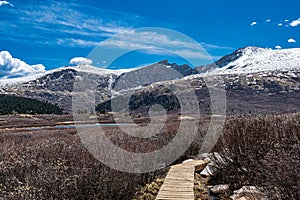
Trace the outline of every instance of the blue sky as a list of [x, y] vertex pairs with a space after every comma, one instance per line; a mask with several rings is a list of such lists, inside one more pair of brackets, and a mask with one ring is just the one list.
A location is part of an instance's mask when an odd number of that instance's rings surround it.
[[[116, 34], [131, 33], [134, 29], [144, 27], [162, 27], [178, 31], [192, 38], [200, 44], [214, 60], [238, 48], [250, 45], [273, 48], [277, 47], [288, 48], [299, 47], [300, 37], [300, 14], [299, 10], [300, 0], [280, 1], [273, 0], [229, 1], [220, 1], [174, 0], [170, 1], [154, 0], [149, 1], [137, 0], [125, 1], [121, 0], [93, 1], [80, 0], [60, 1], [25, 0], [11, 0], [7, 1], [0, 1], [0, 51], [8, 51], [11, 56], [25, 62], [27, 67], [36, 64], [42, 64], [47, 70], [67, 65], [72, 57], [85, 57], [100, 43]], [[129, 67], [133, 65], [140, 65], [168, 57], [172, 62], [184, 62], [184, 59], [164, 54], [157, 55], [139, 52], [128, 54], [127, 59], [121, 59], [116, 65], [122, 67]], [[189, 50], [185, 56], [196, 57]], [[5, 73], [5, 67], [0, 72]], [[125, 40], [121, 42], [133, 42]], [[8, 70], [12, 72], [11, 66]], [[133, 44], [125, 44], [124, 46]]]

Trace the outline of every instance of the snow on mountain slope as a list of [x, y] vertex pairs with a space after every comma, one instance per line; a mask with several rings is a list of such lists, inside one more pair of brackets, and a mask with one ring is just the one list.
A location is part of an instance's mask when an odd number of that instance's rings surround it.
[[[200, 73], [202, 72], [212, 75], [217, 74], [229, 74], [252, 73], [265, 71], [300, 70], [300, 48], [288, 49], [284, 49], [274, 50], [266, 48], [262, 48], [250, 46], [243, 48], [237, 50], [231, 54], [223, 57], [215, 63], [206, 66], [196, 67]], [[119, 76], [124, 73], [127, 73], [133, 71], [138, 71], [142, 68], [136, 68], [120, 70], [112, 70], [99, 68], [88, 65], [80, 65], [76, 66], [69, 66], [51, 70], [41, 73], [24, 77], [18, 78], [4, 79], [0, 79], [0, 87], [7, 87], [11, 85], [15, 85], [24, 83], [35, 80], [47, 75], [64, 70], [74, 70], [78, 72], [83, 72], [91, 74], [106, 75], [110, 75], [108, 74]], [[177, 70], [185, 76], [197, 73], [192, 71], [192, 69], [188, 67], [173, 65], [168, 64], [167, 61], [162, 61], [157, 64], [161, 64], [168, 68], [173, 68]], [[141, 67], [147, 69], [147, 65], [146, 67]]]
[[287, 49], [271, 50], [273, 49], [255, 47], [249, 46], [251, 47], [242, 48], [237, 50], [229, 55], [225, 56], [215, 63], [201, 68], [201, 67], [197, 68], [201, 71], [210, 74], [231, 74], [250, 73], [266, 71], [273, 71], [300, 70], [300, 48]]
[[109, 75], [109, 74], [118, 76], [122, 74], [136, 69], [128, 69], [116, 70], [112, 70], [94, 67], [89, 65], [79, 65], [77, 66], [68, 66], [55, 69], [51, 70], [45, 72], [23, 77], [6, 79], [0, 79], [0, 87], [7, 87], [11, 85], [15, 85], [24, 83], [38, 79], [42, 77], [53, 73], [58, 72], [65, 70], [74, 70], [78, 72], [83, 72], [91, 74], [105, 75]]
[[[139, 68], [117, 70], [113, 70], [98, 68], [88, 65], [83, 65], [63, 67], [34, 75], [20, 78], [8, 79], [0, 79], [0, 94], [14, 95], [31, 98], [50, 103], [55, 104], [59, 106], [68, 112], [72, 112], [72, 97], [74, 84], [77, 78], [87, 80], [93, 80], [96, 85], [97, 89], [95, 92], [95, 98], [97, 103], [99, 102], [108, 100], [111, 96], [111, 90], [115, 83], [119, 81], [119, 85], [122, 88], [134, 87], [143, 85], [144, 78], [147, 80], [146, 84], [152, 84], [150, 83], [166, 80], [179, 79], [186, 75], [194, 74], [196, 71], [186, 65], [180, 66], [176, 64], [170, 64], [166, 61]], [[172, 77], [170, 72], [174, 72]], [[131, 84], [128, 84], [133, 82], [137, 85]]]

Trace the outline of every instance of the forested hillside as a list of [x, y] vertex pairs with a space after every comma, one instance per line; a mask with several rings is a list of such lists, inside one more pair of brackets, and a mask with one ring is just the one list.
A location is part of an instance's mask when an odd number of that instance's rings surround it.
[[57, 106], [52, 104], [43, 102], [33, 99], [22, 97], [4, 95], [0, 95], [0, 114], [12, 114], [16, 113], [23, 114], [62, 114], [63, 110]]

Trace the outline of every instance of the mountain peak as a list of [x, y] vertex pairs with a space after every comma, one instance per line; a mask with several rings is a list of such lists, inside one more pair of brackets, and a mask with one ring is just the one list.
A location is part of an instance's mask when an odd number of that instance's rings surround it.
[[235, 74], [244, 73], [251, 73], [265, 71], [279, 71], [296, 69], [300, 69], [300, 48], [290, 49], [286, 49], [274, 50], [269, 48], [265, 48], [250, 46], [238, 49], [232, 53], [223, 57], [215, 63], [208, 65], [204, 67], [198, 67], [199, 71], [206, 72], [212, 74], [228, 74], [237, 73]]
[[273, 50], [269, 48], [265, 48], [253, 46], [247, 46], [236, 50], [233, 54], [252, 55], [250, 54], [262, 53], [269, 50]]
[[158, 62], [157, 64], [170, 65], [167, 59], [165, 59], [163, 60]]
[[236, 51], [240, 50], [247, 51], [251, 51], [256, 52], [262, 50], [266, 50], [270, 48], [266, 48], [255, 46], [246, 46], [241, 48], [240, 48]]

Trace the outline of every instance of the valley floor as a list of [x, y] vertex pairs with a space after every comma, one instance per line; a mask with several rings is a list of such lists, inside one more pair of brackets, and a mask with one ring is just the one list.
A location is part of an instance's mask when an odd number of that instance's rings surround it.
[[[141, 174], [124, 173], [110, 168], [106, 166], [92, 156], [83, 145], [73, 125], [71, 115], [7, 115], [0, 117], [0, 197], [4, 199], [131, 199], [137, 195], [139, 190], [157, 178], [163, 178], [168, 171], [168, 167], [152, 172]], [[219, 152], [226, 163], [216, 161], [217, 174], [210, 179], [209, 185], [228, 184], [231, 191], [238, 189], [245, 185], [256, 185], [267, 189], [277, 195], [278, 199], [289, 196], [289, 199], [297, 199], [297, 181], [299, 177], [299, 163], [297, 159], [299, 155], [299, 128], [300, 114], [286, 114], [284, 115], [275, 115], [244, 117], [229, 117], [225, 123], [224, 134], [212, 151]], [[145, 140], [139, 140], [122, 133], [116, 126], [103, 126], [107, 136], [114, 143], [125, 150], [135, 152], [147, 152], [162, 148], [175, 137], [179, 120], [187, 120], [190, 124], [197, 120], [194, 116], [179, 116], [173, 115], [165, 125], [160, 134]], [[209, 124], [209, 118], [205, 115], [200, 123], [197, 137], [188, 150], [173, 164], [180, 163], [184, 160], [191, 158], [197, 158], [200, 145]], [[147, 118], [138, 118], [137, 122], [142, 126], [148, 123]], [[113, 122], [105, 117], [99, 123]], [[190, 127], [186, 126], [187, 134]]]

